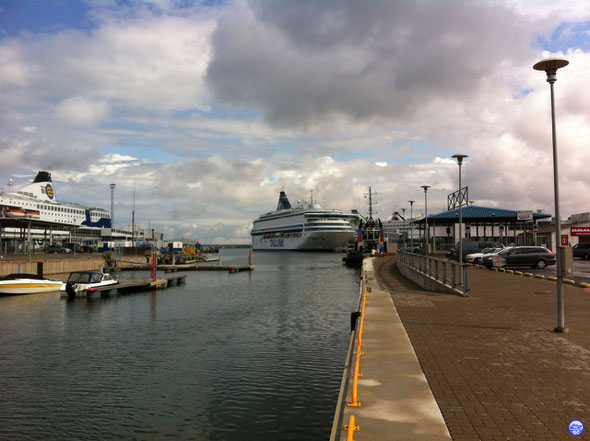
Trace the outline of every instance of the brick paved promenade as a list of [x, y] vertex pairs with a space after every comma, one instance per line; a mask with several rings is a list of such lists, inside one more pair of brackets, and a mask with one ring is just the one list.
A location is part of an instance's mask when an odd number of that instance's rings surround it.
[[[382, 289], [389, 291], [453, 439], [458, 440], [553, 440], [590, 439], [590, 290], [565, 286], [565, 322], [570, 331], [567, 335], [551, 332], [557, 323], [556, 286], [553, 282], [494, 272], [477, 268], [469, 268], [470, 297], [464, 298], [453, 295], [425, 292], [401, 276], [395, 267], [395, 257], [374, 259], [375, 274]], [[582, 420], [586, 428], [582, 436], [574, 437], [568, 431], [568, 423], [574, 419]]]

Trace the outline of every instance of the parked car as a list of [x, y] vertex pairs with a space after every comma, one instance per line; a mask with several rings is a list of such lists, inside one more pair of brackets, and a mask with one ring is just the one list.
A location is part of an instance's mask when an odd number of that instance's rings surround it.
[[61, 245], [57, 245], [56, 244], [52, 245], [48, 245], [46, 248], [46, 253], [59, 254], [63, 254], [72, 253], [71, 249]]
[[68, 248], [76, 253], [80, 253], [83, 252], [80, 244], [76, 243], [68, 242], [70, 243], [64, 243], [64, 246]]
[[88, 253], [96, 253], [97, 251], [97, 247], [92, 245], [83, 245], [80, 247], [81, 251], [79, 252]]
[[489, 267], [493, 266], [502, 267], [527, 267], [543, 269], [548, 265], [555, 265], [555, 254], [546, 248], [541, 246], [516, 246], [514, 247], [506, 248], [495, 254], [485, 258], [485, 265]]
[[573, 247], [573, 257], [580, 257], [586, 260], [590, 258], [590, 243], [579, 243]]
[[421, 249], [421, 244], [419, 243], [415, 243], [417, 244], [407, 245], [403, 250], [403, 251], [413, 253], [419, 253]]
[[480, 258], [480, 263], [485, 266], [489, 268], [490, 268], [495, 265], [493, 261], [495, 256], [501, 252], [505, 253], [509, 250], [515, 248], [514, 246], [510, 246], [508, 247], [503, 248], [499, 251], [498, 251], [491, 253], [485, 255]]
[[481, 251], [482, 252], [469, 254], [463, 259], [467, 262], [470, 262], [476, 264], [480, 263], [482, 256], [486, 255], [487, 254], [492, 254], [499, 251], [503, 249], [504, 248], [495, 248], [491, 247], [493, 248], [486, 248]]
[[[483, 241], [477, 241], [463, 240], [462, 247], [463, 261], [467, 255], [475, 253], [479, 253], [483, 250], [487, 248], [502, 248], [505, 246], [502, 244], [497, 242]], [[454, 248], [453, 248], [447, 253], [447, 257], [449, 257], [457, 261], [459, 257], [459, 242], [457, 242]]]

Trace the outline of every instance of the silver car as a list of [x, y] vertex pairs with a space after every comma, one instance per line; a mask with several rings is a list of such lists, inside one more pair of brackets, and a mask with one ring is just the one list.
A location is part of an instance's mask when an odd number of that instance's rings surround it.
[[475, 264], [479, 264], [481, 261], [482, 257], [488, 254], [492, 254], [497, 252], [503, 249], [504, 248], [497, 248], [489, 247], [491, 248], [486, 248], [481, 251], [482, 252], [477, 253], [473, 253], [466, 256], [464, 260], [467, 262], [470, 262]]

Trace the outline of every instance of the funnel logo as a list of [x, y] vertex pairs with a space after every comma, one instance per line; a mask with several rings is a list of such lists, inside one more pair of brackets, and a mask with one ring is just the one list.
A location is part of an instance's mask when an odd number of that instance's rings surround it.
[[52, 199], [54, 198], [54, 192], [52, 187], [51, 184], [47, 184], [46, 189], [46, 193], [49, 198]]

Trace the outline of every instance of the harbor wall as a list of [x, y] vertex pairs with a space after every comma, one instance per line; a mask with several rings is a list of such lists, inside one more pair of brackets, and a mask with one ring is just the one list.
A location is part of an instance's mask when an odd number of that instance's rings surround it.
[[[105, 266], [105, 258], [101, 255], [94, 255], [92, 256], [59, 258], [43, 257], [37, 257], [30, 259], [22, 259], [6, 260], [0, 261], [0, 276], [19, 272], [37, 274], [39, 262], [43, 264], [43, 275], [50, 277], [54, 277], [62, 275], [66, 275], [73, 271], [95, 271], [99, 270], [101, 265]], [[125, 262], [117, 262], [117, 267], [125, 267], [132, 266], [138, 263], [145, 263], [147, 259], [143, 256], [125, 256]]]

